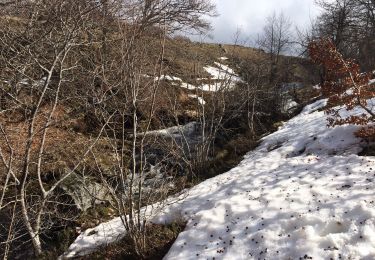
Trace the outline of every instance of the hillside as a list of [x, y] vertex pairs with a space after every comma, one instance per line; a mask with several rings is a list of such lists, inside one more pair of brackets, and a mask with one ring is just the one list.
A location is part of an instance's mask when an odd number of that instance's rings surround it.
[[[308, 60], [294, 57], [280, 56], [274, 79], [270, 80], [269, 73], [270, 67], [269, 55], [260, 50], [243, 46], [197, 43], [184, 38], [165, 35], [153, 28], [135, 36], [135, 45], [128, 45], [128, 33], [135, 29], [125, 23], [116, 24], [110, 21], [103, 41], [101, 24], [90, 21], [88, 29], [84, 22], [71, 33], [68, 23], [55, 23], [47, 20], [59, 15], [55, 12], [50, 18], [43, 16], [31, 27], [27, 18], [3, 15], [0, 19], [0, 36], [3, 43], [0, 47], [0, 124], [2, 135], [0, 142], [1, 195], [0, 206], [0, 242], [18, 249], [9, 252], [11, 257], [33, 258], [44, 250], [47, 258], [53, 258], [65, 251], [67, 246], [79, 233], [126, 212], [134, 206], [139, 207], [155, 203], [209, 178], [222, 173], [237, 165], [245, 153], [257, 146], [260, 136], [275, 130], [279, 121], [290, 117], [317, 92], [311, 87], [316, 81], [315, 68]], [[118, 202], [129, 196], [135, 200], [126, 207], [120, 207]], [[22, 234], [13, 241], [8, 237], [14, 234]], [[23, 195], [19, 208], [17, 197]], [[46, 25], [51, 32], [45, 35]]]
[[[371, 259], [375, 257], [373, 246], [375, 234], [374, 223], [374, 157], [357, 155], [366, 144], [352, 134], [358, 127], [345, 125], [332, 128], [326, 128], [326, 115], [320, 109], [326, 105], [326, 100], [319, 100], [303, 109], [300, 114], [287, 122], [274, 133], [262, 139], [261, 145], [255, 150], [248, 153], [240, 164], [228, 172], [208, 180], [187, 191], [182, 192], [180, 196], [170, 198], [166, 207], [156, 204], [147, 208], [147, 212], [151, 214], [153, 223], [167, 224], [177, 219], [182, 218], [187, 221], [186, 229], [179, 235], [165, 259], [281, 259], [287, 258], [300, 259]], [[66, 253], [70, 257], [87, 253], [101, 246], [119, 239], [124, 236], [125, 231], [119, 217], [89, 230], [79, 236]], [[359, 108], [346, 115], [362, 113]]]
[[[269, 58], [269, 54], [265, 53], [263, 50], [239, 45], [231, 45], [213, 44], [193, 42], [184, 38], [168, 39], [166, 47], [166, 57], [167, 65], [166, 72], [183, 78], [187, 80], [194, 80], [194, 76], [198, 75], [203, 76], [208, 74], [203, 69], [204, 66], [211, 65], [218, 61], [230, 64], [235, 71], [240, 74], [246, 73], [249, 69], [245, 66], [252, 66], [263, 63], [267, 65]], [[306, 59], [295, 57], [281, 56], [279, 67], [279, 76], [285, 83], [292, 82], [300, 82], [306, 84], [313, 84], [318, 80], [314, 65]], [[289, 71], [285, 71], [288, 67]]]
[[[307, 16], [313, 6], [299, 0], [248, 2], [250, 1], [172, 0], [121, 1], [113, 0], [0, 0], [0, 259], [126, 259], [130, 260], [253, 259], [375, 259], [374, 185], [375, 89], [373, 49], [375, 26], [375, 2], [350, 0], [314, 0], [321, 15]], [[223, 44], [204, 42], [214, 38]], [[301, 57], [286, 55], [299, 52]], [[230, 16], [221, 16], [219, 10]]]

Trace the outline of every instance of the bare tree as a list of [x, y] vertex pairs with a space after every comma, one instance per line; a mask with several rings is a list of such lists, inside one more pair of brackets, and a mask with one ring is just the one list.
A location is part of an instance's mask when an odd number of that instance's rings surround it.
[[[98, 137], [85, 145], [83, 151], [74, 163], [63, 173], [53, 173], [50, 177], [45, 166], [49, 163], [48, 147], [52, 144], [54, 136], [58, 135], [59, 131], [56, 127], [60, 120], [59, 113], [59, 108], [69, 92], [69, 86], [76, 78], [75, 74], [78, 62], [73, 60], [78, 47], [92, 44], [84, 38], [84, 34], [93, 11], [97, 6], [86, 3], [66, 0], [67, 1], [29, 2], [23, 15], [8, 18], [2, 25], [0, 39], [2, 45], [0, 58], [2, 63], [1, 86], [6, 99], [6, 106], [1, 115], [2, 149], [0, 156], [4, 167], [8, 173], [3, 187], [3, 192], [0, 208], [9, 205], [14, 209], [9, 228], [9, 234], [13, 232], [15, 214], [15, 209], [19, 210], [23, 225], [32, 243], [36, 255], [40, 255], [43, 249], [41, 235], [53, 225], [51, 218], [59, 216], [55, 210], [59, 203], [56, 192], [62, 183], [73, 173], [78, 169], [97, 141]], [[6, 248], [9, 253], [10, 239], [11, 235], [7, 236]], [[9, 186], [13, 178], [13, 186]], [[15, 8], [21, 7], [17, 4]], [[21, 10], [17, 9], [16, 14]]]
[[336, 47], [345, 57], [357, 59], [364, 70], [372, 70], [375, 63], [372, 53], [374, 53], [375, 26], [374, 19], [374, 12], [375, 8], [373, 0], [361, 0], [357, 1], [351, 0], [336, 0], [334, 1], [320, 0], [315, 2], [323, 10], [322, 14], [318, 17], [314, 27], [313, 33], [316, 39], [320, 37], [328, 38], [332, 40]]
[[214, 11], [215, 7], [210, 1], [204, 0], [181, 1], [179, 0], [148, 0], [144, 1], [142, 6], [137, 3], [140, 1], [134, 1], [142, 10], [138, 13], [142, 16], [136, 18], [138, 22], [140, 20], [141, 26], [145, 28], [159, 24], [168, 24], [168, 31], [180, 30], [185, 28], [193, 29], [199, 31], [206, 31], [210, 26], [209, 22], [205, 20], [204, 16], [211, 16], [216, 15]]
[[[205, 29], [207, 24], [199, 16], [204, 13], [209, 14], [212, 10], [212, 6], [206, 1], [191, 1], [187, 2], [177, 1], [131, 1], [131, 4], [124, 6], [120, 9], [114, 32], [106, 37], [106, 49], [112, 59], [101, 60], [105, 65], [92, 65], [99, 68], [93, 72], [106, 90], [97, 92], [96, 99], [93, 103], [93, 108], [100, 121], [107, 122], [103, 132], [115, 157], [115, 162], [110, 173], [106, 172], [97, 163], [97, 168], [102, 183], [110, 190], [113, 200], [112, 205], [120, 216], [138, 255], [143, 256], [146, 245], [146, 232], [148, 221], [147, 214], [149, 210], [147, 205], [163, 200], [170, 191], [170, 176], [163, 172], [168, 157], [173, 157], [177, 154], [172, 150], [156, 159], [151, 155], [149, 150], [151, 146], [156, 147], [162, 145], [160, 141], [155, 139], [150, 133], [158, 106], [157, 99], [160, 94], [160, 86], [162, 79], [164, 64], [165, 43], [168, 33], [180, 28]], [[99, 156], [92, 152], [94, 159]]]
[[[148, 47], [145, 43], [141, 31], [134, 27], [130, 28], [119, 22], [120, 39], [117, 43], [120, 47], [117, 61], [119, 65], [113, 75], [115, 86], [110, 86], [110, 88], [116, 89], [115, 94], [110, 94], [108, 98], [97, 108], [100, 116], [106, 120], [110, 120], [108, 126], [103, 133], [110, 141], [111, 147], [116, 159], [112, 175], [116, 177], [114, 182], [108, 181], [108, 176], [98, 167], [102, 182], [110, 189], [114, 202], [113, 206], [121, 216], [125, 227], [132, 240], [137, 253], [142, 257], [145, 247], [145, 237], [147, 218], [144, 216], [145, 212], [141, 210], [143, 206], [148, 205], [151, 197], [157, 193], [152, 189], [152, 193], [147, 193], [144, 186], [145, 176], [150, 165], [145, 152], [145, 142], [155, 111], [155, 100], [158, 93], [159, 80], [153, 80], [160, 77], [161, 62], [163, 58], [165, 33], [161, 35], [160, 56], [154, 63], [154, 72], [152, 78], [147, 78], [146, 56]], [[148, 111], [141, 115], [141, 110], [148, 106]], [[112, 120], [110, 113], [115, 115]]]
[[279, 62], [280, 55], [285, 53], [288, 49], [292, 41], [291, 28], [291, 23], [288, 17], [287, 17], [282, 13], [278, 14], [274, 13], [267, 18], [266, 24], [263, 29], [263, 33], [259, 37], [258, 42], [258, 46], [266, 51], [270, 56], [270, 82], [274, 81], [277, 70], [277, 66]]
[[[186, 1], [118, 1], [114, 0], [92, 1], [34, 1], [22, 0], [2, 2], [6, 7], [7, 17], [1, 17], [0, 32], [0, 86], [1, 94], [0, 133], [0, 165], [5, 177], [1, 179], [0, 209], [2, 213], [6, 211], [9, 219], [4, 228], [8, 234], [0, 241], [7, 258], [15, 241], [30, 240], [37, 257], [43, 253], [42, 235], [52, 227], [56, 218], [67, 217], [60, 214], [59, 207], [67, 206], [60, 199], [62, 184], [71, 176], [85, 167], [86, 160], [92, 157], [97, 164], [98, 179], [111, 190], [114, 206], [123, 217], [124, 225], [131, 236], [138, 253], [142, 255], [145, 244], [145, 232], [147, 220], [141, 208], [156, 199], [155, 190], [145, 188], [145, 181], [151, 165], [145, 149], [148, 143], [147, 134], [151, 128], [157, 105], [156, 101], [163, 67], [165, 39], [170, 32], [179, 29], [205, 30], [209, 26], [202, 16], [213, 14], [213, 5], [207, 0]], [[53, 139], [58, 143], [54, 146], [69, 150], [58, 137], [63, 133], [58, 129], [63, 121], [64, 107], [89, 112], [97, 116], [99, 128], [92, 134], [76, 140], [82, 142], [76, 156], [72, 158], [59, 170], [48, 168], [50, 164], [63, 161], [54, 151]], [[103, 172], [95, 148], [99, 142], [106, 142], [116, 157], [112, 178]]]
[[350, 52], [347, 45], [351, 42], [350, 39], [354, 41], [357, 39], [359, 31], [356, 30], [357, 18], [358, 11], [357, 6], [357, 2], [352, 0], [347, 0], [327, 1], [321, 0], [316, 2], [325, 12], [319, 17], [318, 22], [318, 28], [320, 36], [325, 37], [330, 37], [336, 46], [342, 51]]

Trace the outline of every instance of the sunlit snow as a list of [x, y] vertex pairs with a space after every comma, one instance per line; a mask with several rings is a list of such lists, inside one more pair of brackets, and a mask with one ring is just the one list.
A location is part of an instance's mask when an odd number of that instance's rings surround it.
[[[168, 206], [162, 209], [155, 205], [147, 209], [153, 223], [167, 223], [182, 218], [187, 221], [187, 227], [179, 236], [164, 259], [313, 259], [375, 259], [375, 157], [360, 157], [356, 154], [361, 151], [362, 142], [352, 134], [359, 127], [346, 125], [333, 128], [326, 128], [326, 115], [320, 109], [327, 101], [321, 100], [306, 107], [299, 115], [285, 123], [278, 131], [264, 138], [261, 145], [255, 150], [248, 153], [240, 164], [228, 172], [208, 180], [169, 200]], [[124, 236], [125, 232], [120, 217], [86, 231], [80, 235], [67, 251], [66, 256], [74, 256], [88, 253], [103, 245], [115, 241]], [[352, 113], [362, 113], [358, 109]]]
[[[181, 78], [174, 76], [167, 75], [163, 75], [160, 77], [155, 77], [154, 81], [159, 80], [165, 80], [170, 81], [172, 85], [179, 86], [186, 89], [191, 90], [200, 90], [210, 92], [216, 92], [221, 90], [226, 89], [226, 90], [231, 89], [236, 86], [237, 83], [242, 81], [239, 76], [235, 73], [233, 69], [232, 69], [226, 65], [216, 62], [214, 62], [215, 66], [205, 66], [204, 69], [209, 75], [210, 73], [210, 78], [198, 78], [197, 81], [212, 81], [208, 83], [199, 83], [196, 85], [184, 82]], [[218, 59], [224, 60], [225, 56]], [[144, 75], [148, 78], [150, 76]]]

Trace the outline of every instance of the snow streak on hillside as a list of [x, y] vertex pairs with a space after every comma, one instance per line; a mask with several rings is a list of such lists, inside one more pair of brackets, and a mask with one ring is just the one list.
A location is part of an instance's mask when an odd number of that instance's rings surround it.
[[[326, 116], [319, 109], [325, 105], [324, 99], [306, 107], [301, 114], [289, 121], [276, 132], [264, 138], [260, 147], [247, 155], [240, 165], [228, 172], [206, 181], [187, 191], [178, 198], [170, 199], [176, 202], [165, 208], [163, 212], [153, 212], [152, 223], [167, 223], [182, 217], [188, 222], [186, 229], [178, 237], [165, 259], [331, 259], [375, 259], [375, 158], [355, 155], [361, 150], [361, 142], [352, 135], [358, 127], [350, 126], [326, 127]], [[120, 219], [118, 218], [87, 231], [78, 237], [66, 255], [71, 256], [91, 251], [96, 247], [113, 241], [123, 236], [124, 232]]]
[[[215, 92], [219, 91], [223, 89], [231, 89], [235, 87], [237, 83], [242, 81], [240, 77], [236, 74], [234, 70], [227, 66], [218, 62], [214, 62], [214, 66], [205, 66], [203, 69], [211, 76], [208, 78], [200, 78], [196, 81], [213, 81], [206, 84], [200, 83], [196, 86], [192, 84], [184, 82], [181, 78], [175, 76], [165, 75], [160, 77], [156, 77], [155, 80], [164, 80], [171, 81], [172, 85], [179, 86], [186, 89], [191, 90], [200, 90], [210, 92]], [[203, 100], [199, 100], [200, 104], [205, 103]], [[226, 58], [222, 57], [218, 59]]]

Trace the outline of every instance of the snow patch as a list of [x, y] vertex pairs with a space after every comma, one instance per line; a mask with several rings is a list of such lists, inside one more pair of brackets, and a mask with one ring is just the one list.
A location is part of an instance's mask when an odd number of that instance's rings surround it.
[[185, 88], [189, 90], [196, 90], [197, 88], [197, 87], [193, 85], [188, 83], [182, 82], [180, 86], [183, 88]]
[[[196, 81], [203, 81], [201, 80], [210, 81], [216, 81], [205, 84], [203, 83], [198, 84], [197, 86], [189, 83], [184, 82], [181, 78], [174, 76], [167, 75], [163, 75], [160, 77], [155, 77], [154, 79], [155, 81], [160, 80], [165, 80], [170, 81], [172, 85], [181, 87], [190, 90], [199, 90], [211, 92], [215, 92], [219, 91], [223, 89], [230, 89], [236, 86], [236, 83], [242, 81], [239, 76], [235, 74], [234, 70], [227, 66], [221, 63], [215, 62], [216, 67], [210, 66], [205, 66], [204, 70], [212, 76], [209, 78], [200, 78]], [[151, 77], [146, 75], [142, 75], [145, 77]]]
[[204, 105], [206, 104], [205, 100], [201, 97], [197, 96], [199, 95], [192, 94], [187, 95], [191, 98], [197, 99], [199, 104]]
[[210, 74], [212, 79], [221, 80], [230, 80], [234, 82], [240, 81], [240, 78], [235, 74], [234, 70], [223, 64], [216, 62], [215, 61], [215, 65], [218, 67], [209, 66], [205, 66], [204, 69], [208, 73]]
[[191, 135], [196, 131], [197, 127], [197, 122], [194, 121], [184, 125], [175, 126], [159, 130], [150, 131], [146, 133], [146, 135], [163, 136], [171, 137], [175, 138], [179, 138], [183, 136], [187, 136]]
[[320, 90], [321, 90], [321, 86], [318, 84], [319, 85], [315, 85], [314, 84], [313, 89]]
[[162, 80], [175, 81], [182, 82], [182, 79], [178, 77], [166, 75], [162, 75], [159, 79], [159, 77], [155, 77], [155, 81], [160, 80], [158, 79]]

